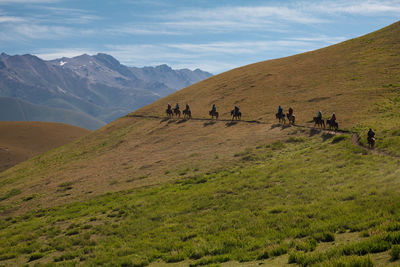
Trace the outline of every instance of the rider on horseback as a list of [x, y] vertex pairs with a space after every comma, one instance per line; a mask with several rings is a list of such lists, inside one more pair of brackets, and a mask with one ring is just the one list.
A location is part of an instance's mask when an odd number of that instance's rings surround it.
[[216, 111], [216, 106], [214, 103], [211, 110], [211, 113], [213, 113], [213, 115]]
[[330, 119], [331, 123], [335, 123], [336, 121], [336, 116], [334, 112], [333, 113], [331, 117], [331, 121]]
[[293, 109], [291, 106], [288, 110], [289, 117], [290, 116], [294, 115], [293, 114]]
[[278, 110], [278, 115], [282, 115], [283, 113], [283, 107], [282, 109], [281, 105], [279, 105]]
[[235, 104], [234, 111], [234, 115], [238, 115], [240, 111], [240, 108], [236, 105]]
[[180, 108], [178, 103], [176, 103], [175, 110], [179, 110]]
[[317, 119], [322, 120], [322, 112], [320, 111], [318, 111]]
[[376, 137], [375, 136], [375, 132], [373, 132], [371, 128], [370, 128], [368, 132], [368, 139], [369, 141], [373, 139], [372, 138]]
[[170, 111], [171, 109], [172, 108], [170, 103], [168, 103], [167, 107], [167, 111]]
[[190, 111], [190, 108], [188, 104], [186, 104], [186, 109], [184, 110], [189, 111]]

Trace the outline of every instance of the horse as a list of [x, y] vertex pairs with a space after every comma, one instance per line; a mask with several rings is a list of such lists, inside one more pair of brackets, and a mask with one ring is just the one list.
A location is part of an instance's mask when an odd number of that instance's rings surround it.
[[216, 111], [211, 111], [213, 110], [209, 111], [209, 114], [212, 118], [213, 119], [215, 115], [216, 119], [218, 119], [219, 115], [220, 114]]
[[181, 111], [178, 109], [174, 108], [173, 111], [176, 117], [180, 116], [179, 117], [180, 119], [181, 115]]
[[314, 117], [313, 120], [315, 124], [314, 123], [314, 128], [317, 124], [318, 125], [322, 128], [322, 125], [325, 129], [326, 125], [325, 127], [325, 122], [322, 118], [318, 117]]
[[286, 116], [288, 118], [289, 124], [290, 124], [294, 125], [295, 121], [295, 116], [292, 114], [287, 113]]
[[233, 110], [231, 111], [232, 121], [236, 118], [237, 120], [241, 120], [241, 115], [242, 115], [240, 111], [236, 112], [234, 111], [236, 110]]
[[373, 137], [369, 137], [367, 138], [368, 142], [369, 148], [373, 149], [375, 144], [376, 139]]
[[187, 109], [183, 110], [183, 115], [184, 119], [189, 118], [187, 119], [191, 119], [191, 110], [189, 110]]
[[173, 114], [173, 113], [172, 109], [166, 109], [166, 113], [168, 118], [172, 118]]
[[338, 123], [335, 121], [328, 119], [326, 121], [327, 126], [328, 124], [329, 129], [335, 128], [333, 129], [338, 130]]
[[276, 113], [276, 117], [279, 121], [280, 124], [282, 121], [285, 125], [285, 120], [286, 122], [285, 118], [285, 114], [281, 113]]

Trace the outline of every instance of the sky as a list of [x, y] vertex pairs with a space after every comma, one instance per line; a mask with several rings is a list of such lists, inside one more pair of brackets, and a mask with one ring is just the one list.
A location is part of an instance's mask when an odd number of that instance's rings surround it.
[[306, 0], [163, 0], [0, 0], [0, 51], [11, 55], [18, 54], [33, 54], [45, 60], [88, 54], [106, 53], [112, 55], [123, 64], [137, 67], [167, 64], [175, 69], [185, 68], [194, 69], [198, 68], [217, 74], [241, 66], [265, 60], [288, 56], [324, 47], [372, 32], [400, 20], [400, 0], [328, 0], [324, 1]]

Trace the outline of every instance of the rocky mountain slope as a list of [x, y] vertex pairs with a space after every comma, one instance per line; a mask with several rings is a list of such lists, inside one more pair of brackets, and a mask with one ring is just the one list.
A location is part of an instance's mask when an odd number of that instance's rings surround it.
[[104, 54], [98, 54], [93, 56], [83, 55], [72, 58], [65, 58], [49, 61], [45, 61], [33, 55], [12, 56], [2, 53], [0, 57], [0, 96], [21, 99], [31, 103], [51, 107], [62, 108], [84, 113], [104, 122], [109, 122], [129, 112], [152, 102], [186, 86], [211, 76], [211, 74], [197, 70], [193, 71], [187, 70], [173, 70], [165, 65], [157, 67], [131, 68], [124, 66], [111, 56]]

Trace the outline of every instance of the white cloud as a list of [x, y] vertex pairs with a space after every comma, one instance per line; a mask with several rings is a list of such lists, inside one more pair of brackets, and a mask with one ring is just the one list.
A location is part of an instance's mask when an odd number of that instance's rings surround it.
[[0, 23], [9, 23], [22, 22], [27, 21], [24, 18], [11, 16], [0, 16]]
[[52, 49], [40, 50], [34, 53], [33, 54], [44, 60], [49, 60], [58, 59], [64, 57], [73, 57], [78, 56], [84, 54], [89, 54], [91, 55], [99, 53], [95, 51], [90, 49], [80, 48], [72, 48], [70, 49]]
[[337, 1], [330, 1], [320, 2], [309, 6], [309, 10], [313, 12], [317, 12], [331, 14], [344, 14], [367, 15], [374, 15], [378, 14], [385, 15], [391, 15], [394, 13], [400, 13], [400, 0], [391, 0], [387, 1], [383, 0], [370, 0], [364, 1], [360, 0], [352, 1], [347, 1], [339, 0]]

